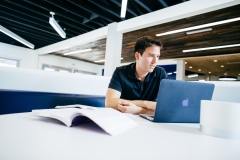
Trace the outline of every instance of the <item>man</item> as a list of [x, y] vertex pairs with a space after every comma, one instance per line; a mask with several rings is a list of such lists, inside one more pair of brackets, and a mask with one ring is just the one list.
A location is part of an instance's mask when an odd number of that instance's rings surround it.
[[155, 110], [156, 106], [156, 102], [159, 86], [161, 80], [167, 78], [167, 75], [164, 69], [160, 67], [155, 67], [158, 61], [160, 56], [160, 51], [162, 48], [162, 43], [154, 37], [142, 37], [135, 43], [135, 54], [136, 62], [125, 66], [117, 67], [114, 72], [107, 91], [105, 103], [106, 107], [110, 107], [127, 113], [137, 114], [144, 113], [149, 114], [153, 114]]

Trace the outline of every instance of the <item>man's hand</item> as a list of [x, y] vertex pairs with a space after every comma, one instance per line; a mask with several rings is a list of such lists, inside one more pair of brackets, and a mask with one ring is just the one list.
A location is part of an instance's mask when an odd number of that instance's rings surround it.
[[146, 109], [141, 107], [139, 107], [134, 104], [133, 103], [124, 101], [120, 101], [118, 104], [118, 109], [123, 112], [126, 113], [137, 114], [142, 113], [149, 114], [153, 114], [153, 110]]

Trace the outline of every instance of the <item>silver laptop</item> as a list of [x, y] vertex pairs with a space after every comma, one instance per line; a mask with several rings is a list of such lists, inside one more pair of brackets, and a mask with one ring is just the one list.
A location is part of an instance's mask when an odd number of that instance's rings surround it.
[[156, 108], [154, 115], [139, 114], [141, 117], [145, 118], [154, 122], [175, 123], [198, 123], [200, 119], [200, 104], [201, 100], [211, 100], [212, 98], [214, 88], [214, 84], [206, 83], [194, 82], [175, 80], [163, 79], [160, 83], [159, 91], [157, 99], [157, 103]]

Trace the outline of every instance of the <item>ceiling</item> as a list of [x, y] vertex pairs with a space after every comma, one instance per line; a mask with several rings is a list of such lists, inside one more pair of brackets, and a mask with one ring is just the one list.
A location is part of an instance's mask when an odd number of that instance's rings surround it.
[[[121, 0], [53, 0], [0, 0], [0, 25], [6, 28], [30, 42], [34, 44], [36, 49], [65, 40], [61, 38], [49, 23], [49, 18], [51, 17], [50, 12], [54, 12], [55, 16], [54, 17], [61, 27], [66, 29], [66, 39], [74, 37], [93, 30], [106, 26], [111, 23], [118, 22], [132, 18], [158, 10], [178, 4], [187, 1], [185, 0], [145, 0], [129, 0], [127, 7], [126, 18], [120, 18], [121, 4]], [[27, 47], [26, 46], [0, 32], [0, 42], [11, 44], [23, 47]]]
[[[108, 25], [113, 22], [118, 22], [129, 19], [184, 2], [186, 0], [133, 0], [129, 0], [126, 16], [124, 19], [120, 18], [121, 0], [98, 1], [96, 0], [62, 0], [54, 1], [48, 0], [30, 1], [32, 0], [18, 1], [5, 0], [0, 2], [0, 25], [1, 25], [22, 37], [35, 45], [35, 49], [59, 42]], [[192, 60], [188, 59], [188, 64], [195, 65], [191, 70], [186, 66], [186, 70], [197, 72], [199, 67], [206, 67], [206, 72], [201, 73], [206, 74], [210, 71], [217, 75], [222, 75], [226, 68], [223, 67], [221, 73], [218, 71], [217, 66], [212, 66], [209, 60], [204, 58], [195, 60], [195, 57], [199, 57], [225, 55], [229, 56], [220, 56], [225, 65], [231, 61], [240, 62], [240, 56], [234, 56], [234, 59], [228, 57], [233, 54], [240, 54], [240, 47], [234, 47], [184, 53], [181, 50], [235, 44], [240, 44], [240, 21], [238, 21], [210, 27], [211, 31], [188, 35], [184, 32], [158, 37], [163, 43], [164, 49], [162, 50], [160, 59], [170, 59], [191, 57]], [[236, 5], [231, 7], [174, 21], [126, 33], [123, 34], [122, 55], [122, 63], [126, 63], [135, 61], [133, 49], [136, 41], [139, 37], [148, 35], [155, 36], [156, 34], [174, 30], [230, 19], [240, 17], [240, 5]], [[97, 60], [105, 59], [106, 38], [96, 41], [51, 53], [55, 55], [71, 58], [92, 63]], [[63, 40], [49, 24], [50, 11], [55, 12], [54, 18], [57, 20], [61, 27], [66, 29], [66, 38]], [[0, 32], [0, 42], [25, 47], [25, 46]], [[65, 56], [63, 54], [67, 52], [87, 48], [92, 48], [92, 51]], [[234, 76], [240, 73], [240, 69], [239, 65], [233, 65], [230, 70], [235, 70]], [[104, 64], [104, 62], [95, 64]]]
[[184, 58], [186, 64], [185, 65], [186, 70], [187, 70], [194, 73], [202, 74], [206, 74], [218, 76], [225, 76], [223, 75], [230, 76], [240, 76], [240, 54], [231, 54], [227, 55], [209, 56], [202, 57], [188, 58]]

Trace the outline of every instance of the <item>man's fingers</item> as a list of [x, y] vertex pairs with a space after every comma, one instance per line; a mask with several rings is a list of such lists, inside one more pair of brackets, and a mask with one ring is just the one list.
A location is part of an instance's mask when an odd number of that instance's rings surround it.
[[123, 112], [126, 112], [126, 107], [120, 104], [118, 104], [118, 109]]
[[120, 100], [119, 104], [125, 106], [129, 106], [130, 105], [129, 102], [121, 101]]

